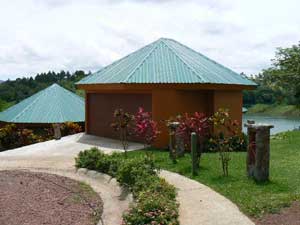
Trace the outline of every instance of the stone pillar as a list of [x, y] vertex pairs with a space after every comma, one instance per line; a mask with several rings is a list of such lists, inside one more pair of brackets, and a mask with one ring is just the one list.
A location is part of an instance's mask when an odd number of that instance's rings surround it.
[[269, 178], [270, 151], [270, 129], [274, 127], [273, 125], [261, 124], [249, 123], [244, 125], [248, 128], [248, 140], [247, 163], [247, 175], [253, 178], [258, 181], [267, 181]]
[[61, 127], [59, 123], [55, 123], [56, 124], [53, 124], [54, 133], [54, 137], [57, 141], [58, 140], [61, 138]]
[[183, 139], [176, 134], [176, 131], [179, 125], [180, 125], [179, 122], [171, 122], [167, 124], [169, 131], [169, 146], [170, 158], [174, 160], [175, 159], [184, 155], [184, 150], [185, 152]]

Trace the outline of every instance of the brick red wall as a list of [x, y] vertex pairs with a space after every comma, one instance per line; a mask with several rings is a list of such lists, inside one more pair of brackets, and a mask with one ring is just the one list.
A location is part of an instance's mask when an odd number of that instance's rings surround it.
[[[117, 134], [110, 126], [113, 120], [113, 114], [115, 109], [121, 108], [130, 113], [135, 114], [140, 106], [144, 108], [147, 111], [152, 111], [151, 104], [151, 94], [126, 94], [120, 93], [116, 94], [108, 93], [88, 93], [88, 100], [87, 109], [88, 117], [87, 115], [88, 124], [87, 133], [90, 134], [105, 137], [118, 138]], [[131, 140], [135, 140], [133, 137]]]

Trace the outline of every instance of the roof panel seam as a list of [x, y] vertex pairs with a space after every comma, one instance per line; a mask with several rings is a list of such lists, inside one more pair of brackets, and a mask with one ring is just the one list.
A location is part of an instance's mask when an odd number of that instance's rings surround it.
[[162, 43], [166, 45], [174, 54], [183, 64], [187, 66], [187, 68], [189, 68], [196, 76], [197, 77], [201, 80], [199, 81], [206, 82], [201, 78], [202, 77], [198, 75], [197, 72], [186, 63], [185, 60], [182, 59], [169, 45], [163, 41]]
[[146, 59], [148, 59], [153, 52], [158, 48], [159, 44], [158, 42], [158, 44], [153, 46], [153, 47], [149, 52], [142, 60], [133, 70], [129, 75], [125, 78], [124, 83], [128, 82], [128, 81], [133, 75], [136, 71], [138, 69], [145, 63]]

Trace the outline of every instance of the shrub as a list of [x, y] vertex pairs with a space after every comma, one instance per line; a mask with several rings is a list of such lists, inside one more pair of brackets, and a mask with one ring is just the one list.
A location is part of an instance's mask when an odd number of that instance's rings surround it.
[[132, 191], [134, 195], [135, 196], [144, 191], [147, 190], [154, 193], [158, 192], [159, 193], [163, 193], [163, 195], [169, 199], [171, 199], [175, 200], [176, 196], [176, 191], [174, 186], [167, 183], [165, 179], [159, 178], [158, 176], [154, 175], [152, 176], [148, 176], [143, 178], [145, 179], [138, 179], [135, 184], [132, 190]]
[[148, 190], [143, 192], [139, 195], [138, 200], [135, 205], [131, 205], [129, 209], [123, 216], [123, 224], [130, 225], [150, 224], [163, 225], [168, 225], [170, 224], [175, 225], [179, 225], [178, 218], [178, 205], [175, 201], [171, 200], [166, 197], [161, 193], [157, 192], [152, 192]]
[[94, 147], [89, 150], [83, 151], [81, 151], [78, 156], [78, 157], [75, 158], [75, 166], [78, 168], [85, 168], [99, 171], [100, 172], [107, 173], [109, 169], [109, 166], [107, 162], [105, 162], [106, 155], [97, 148], [95, 147]]
[[176, 201], [176, 192], [175, 187], [169, 184], [163, 179], [158, 176], [159, 169], [155, 164], [153, 158], [146, 156], [145, 157], [128, 159], [123, 157], [121, 153], [114, 153], [111, 155], [106, 155], [97, 148], [93, 148], [79, 153], [78, 157], [76, 159], [76, 168], [86, 168], [95, 170], [109, 174], [117, 179], [121, 185], [128, 187], [132, 190], [135, 201], [130, 207], [128, 211], [124, 213], [122, 225], [162, 224], [163, 225], [171, 224], [175, 225], [179, 224], [178, 219], [178, 205]]
[[70, 135], [82, 132], [82, 128], [79, 124], [72, 122], [65, 122], [62, 126], [61, 131], [62, 129], [62, 134], [63, 136]]
[[135, 124], [134, 127], [134, 132], [135, 136], [143, 140], [145, 147], [148, 145], [151, 145], [156, 139], [159, 133], [160, 133], [158, 129], [157, 122], [156, 123], [153, 119], [152, 121], [152, 116], [150, 112], [146, 112], [142, 107], [139, 107], [138, 112], [135, 114], [134, 119]]
[[210, 139], [211, 145], [215, 147], [210, 150], [218, 152], [220, 156], [220, 160], [222, 164], [223, 175], [228, 176], [229, 161], [231, 160], [230, 153], [233, 149], [237, 147], [235, 143], [241, 144], [243, 139], [240, 130], [240, 126], [237, 121], [230, 118], [229, 111], [225, 109], [219, 109], [214, 115], [210, 117], [210, 121], [214, 127], [217, 131], [217, 133], [214, 137]]
[[23, 129], [19, 128], [14, 124], [8, 124], [1, 128], [0, 129], [0, 150], [1, 148], [5, 149], [9, 149], [31, 144], [41, 141], [41, 138], [33, 133], [33, 131], [28, 129]]
[[[244, 133], [243, 133], [239, 135], [235, 135], [228, 139], [231, 151], [238, 152], [243, 152], [247, 151], [248, 142], [248, 138], [246, 134]], [[217, 143], [218, 139], [219, 138], [214, 135], [211, 135], [211, 137], [205, 141], [205, 150], [212, 151], [216, 151], [217, 146], [218, 147]]]
[[191, 133], [194, 132], [196, 133], [198, 142], [198, 146], [202, 147], [202, 144], [209, 133], [209, 123], [208, 118], [204, 113], [196, 112], [192, 115], [188, 115], [190, 114], [186, 113], [183, 115], [179, 115], [175, 121], [179, 122], [179, 126], [176, 131], [178, 135], [182, 137], [184, 141], [186, 150], [190, 150], [191, 142], [190, 144], [191, 137]]
[[9, 149], [14, 147], [18, 141], [19, 137], [17, 132], [17, 128], [15, 124], [9, 124], [0, 129], [0, 145], [5, 149]]
[[130, 186], [128, 187], [133, 187], [137, 181], [146, 177], [153, 175], [157, 175], [157, 168], [155, 167], [153, 159], [149, 157], [144, 157], [146, 158], [137, 158], [129, 159], [123, 162], [120, 166], [117, 172], [116, 177], [118, 182], [123, 185]]

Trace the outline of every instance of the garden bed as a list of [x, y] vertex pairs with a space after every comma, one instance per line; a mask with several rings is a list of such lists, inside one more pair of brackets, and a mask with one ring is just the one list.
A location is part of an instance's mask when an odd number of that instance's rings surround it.
[[103, 208], [103, 203], [99, 196], [87, 185], [70, 179], [65, 177], [43, 173], [36, 173], [16, 170], [18, 171], [0, 171], [0, 207], [1, 209], [0, 224], [5, 225], [35, 224], [54, 225], [68, 224], [87, 225], [93, 225], [97, 224], [101, 216]]

